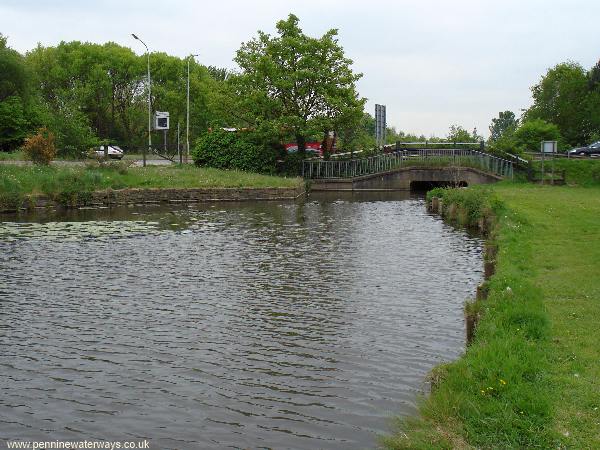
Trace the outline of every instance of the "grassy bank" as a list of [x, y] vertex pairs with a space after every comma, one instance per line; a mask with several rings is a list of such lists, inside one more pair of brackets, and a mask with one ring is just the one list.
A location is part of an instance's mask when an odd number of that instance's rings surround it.
[[[545, 170], [548, 174], [552, 169], [553, 164], [555, 172], [564, 170], [567, 184], [591, 187], [592, 186], [600, 186], [600, 159], [578, 159], [556, 158], [553, 163], [550, 159], [544, 162]], [[535, 168], [541, 171], [541, 161], [535, 161]]]
[[0, 151], [0, 161], [16, 161], [27, 160], [23, 151], [5, 152]]
[[489, 297], [473, 309], [481, 315], [474, 339], [463, 358], [435, 370], [436, 387], [421, 405], [419, 418], [400, 421], [397, 434], [384, 441], [387, 448], [600, 448], [600, 330], [600, 283], [595, 275], [600, 264], [600, 189], [501, 184], [492, 188], [444, 191], [444, 204], [456, 221], [475, 223], [483, 216], [495, 218], [496, 227], [491, 232], [491, 238], [498, 247], [496, 273], [489, 282]]
[[302, 179], [277, 177], [237, 171], [227, 171], [209, 168], [198, 168], [194, 166], [149, 166], [145, 168], [128, 168], [123, 164], [114, 164], [108, 167], [93, 166], [87, 167], [76, 167], [54, 166], [49, 167], [0, 165], [0, 207], [13, 207], [21, 202], [29, 195], [46, 195], [58, 201], [71, 199], [75, 196], [103, 189], [145, 188], [240, 188], [297, 187], [302, 183]]

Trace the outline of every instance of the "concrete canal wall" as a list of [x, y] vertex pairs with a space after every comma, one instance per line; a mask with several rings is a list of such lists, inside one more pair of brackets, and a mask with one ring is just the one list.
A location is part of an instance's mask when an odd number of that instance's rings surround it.
[[120, 205], [139, 204], [174, 203], [187, 203], [221, 201], [248, 201], [271, 200], [292, 200], [304, 195], [305, 191], [304, 185], [296, 188], [193, 188], [137, 189], [107, 190], [91, 192], [80, 192], [69, 194], [63, 193], [53, 197], [42, 195], [29, 196], [22, 204], [22, 209], [49, 208], [64, 207], [69, 208], [92, 207], [106, 207]]

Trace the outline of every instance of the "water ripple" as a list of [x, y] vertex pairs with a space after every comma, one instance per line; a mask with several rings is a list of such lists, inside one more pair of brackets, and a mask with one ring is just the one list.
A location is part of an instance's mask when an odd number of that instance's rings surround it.
[[457, 358], [464, 347], [462, 305], [481, 278], [481, 241], [451, 228], [425, 212], [422, 199], [336, 197], [332, 199], [316, 196], [303, 203], [250, 203], [171, 208], [123, 208], [0, 222], [0, 438], [31, 440], [67, 439], [150, 440], [153, 448], [363, 448], [375, 446], [375, 434], [386, 432], [391, 415], [413, 413], [415, 400], [427, 371], [436, 364]]

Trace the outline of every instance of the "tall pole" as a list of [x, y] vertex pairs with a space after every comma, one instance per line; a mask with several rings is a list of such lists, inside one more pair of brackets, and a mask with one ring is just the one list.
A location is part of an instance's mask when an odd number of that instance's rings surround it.
[[189, 136], [189, 115], [190, 93], [190, 59], [199, 55], [189, 55], [187, 63], [187, 92], [186, 127], [186, 150], [185, 163], [187, 164], [189, 160], [190, 147]]
[[[151, 134], [151, 126], [152, 128], [151, 119], [151, 89], [150, 66], [149, 51], [147, 45], [138, 37], [134, 34], [131, 35], [142, 43], [146, 49], [147, 61], [147, 73], [148, 95], [148, 153], [151, 153], [152, 149]], [[146, 149], [143, 149], [143, 166], [146, 167]]]

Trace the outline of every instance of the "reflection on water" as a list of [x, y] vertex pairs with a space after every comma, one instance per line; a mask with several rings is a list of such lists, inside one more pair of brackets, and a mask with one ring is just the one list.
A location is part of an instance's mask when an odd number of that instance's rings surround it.
[[86, 211], [42, 217], [0, 217], [0, 438], [32, 440], [69, 439], [150, 440], [152, 448], [373, 448], [377, 434], [387, 432], [391, 415], [413, 413], [415, 400], [427, 371], [435, 364], [456, 358], [464, 347], [462, 305], [481, 277], [481, 241], [454, 230], [426, 212], [422, 200], [395, 193], [313, 196], [301, 203], [233, 203], [174, 208], [126, 208]]

